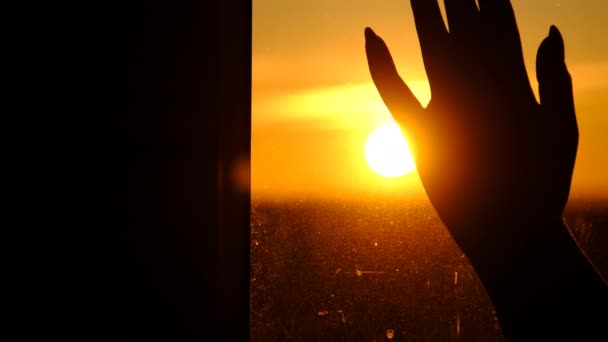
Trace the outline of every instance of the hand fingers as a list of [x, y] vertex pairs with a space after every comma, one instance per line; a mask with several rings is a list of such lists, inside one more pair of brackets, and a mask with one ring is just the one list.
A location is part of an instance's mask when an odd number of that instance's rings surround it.
[[475, 0], [445, 0], [445, 4], [450, 34], [452, 34], [457, 37], [469, 37], [472, 32], [476, 29], [479, 11], [478, 10]]
[[424, 63], [431, 89], [441, 83], [441, 69], [445, 63], [445, 51], [442, 50], [447, 46], [448, 34], [438, 5], [437, 0], [411, 0], [411, 4], [421, 48]]
[[496, 41], [500, 41], [502, 46], [505, 46], [508, 51], [512, 51], [512, 49], [518, 50], [522, 56], [520, 38], [514, 13], [510, 0], [479, 0], [480, 11], [484, 24], [484, 28]]
[[542, 112], [548, 116], [546, 119], [559, 123], [560, 135], [564, 138], [578, 139], [578, 132], [574, 105], [572, 84], [571, 77], [567, 69], [565, 62], [565, 51], [563, 39], [559, 31], [555, 26], [551, 26], [549, 35], [541, 44], [538, 51], [536, 63], [536, 69]]
[[522, 98], [534, 99], [534, 97], [526, 70], [523, 56], [523, 52], [519, 33], [512, 5], [509, 0], [479, 0], [481, 23], [481, 28], [486, 39], [486, 51], [490, 58], [495, 58], [498, 62], [496, 72], [510, 88], [521, 90]]
[[381, 97], [396, 121], [400, 123], [404, 128], [410, 130], [414, 129], [414, 120], [422, 114], [423, 108], [409, 88], [400, 77], [397, 71], [393, 60], [388, 48], [382, 39], [374, 33], [371, 28], [366, 28], [365, 31], [367, 60], [372, 79]]
[[[552, 176], [558, 185], [561, 180], [563, 186], [570, 185], [574, 164], [576, 157], [579, 137], [575, 113], [571, 78], [566, 66], [563, 38], [556, 27], [552, 26], [548, 37], [541, 43], [537, 56], [537, 76], [541, 103], [540, 123], [540, 128], [545, 130], [542, 136], [549, 140], [550, 148], [543, 150], [546, 157], [545, 167], [552, 170]], [[550, 198], [563, 208], [567, 201], [568, 192], [555, 191]]]

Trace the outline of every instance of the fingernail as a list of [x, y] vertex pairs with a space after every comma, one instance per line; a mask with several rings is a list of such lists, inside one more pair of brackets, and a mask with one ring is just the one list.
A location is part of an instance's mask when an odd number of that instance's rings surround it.
[[561, 35], [559, 31], [555, 25], [551, 25], [549, 33], [549, 36], [553, 36], [553, 37]]
[[552, 25], [549, 32], [549, 38], [552, 42], [553, 55], [556, 59], [560, 61], [564, 61], [565, 57], [564, 44], [563, 38], [560, 32], [556, 26]]
[[366, 27], [364, 31], [366, 40], [370, 40], [376, 37], [376, 35], [372, 29], [368, 27]]

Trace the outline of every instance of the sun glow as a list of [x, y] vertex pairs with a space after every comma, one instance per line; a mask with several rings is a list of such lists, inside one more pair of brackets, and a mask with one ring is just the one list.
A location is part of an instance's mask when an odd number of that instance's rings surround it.
[[371, 169], [380, 175], [389, 178], [399, 177], [415, 170], [415, 163], [407, 143], [398, 125], [394, 123], [385, 124], [375, 129], [368, 137], [365, 146], [365, 157]]

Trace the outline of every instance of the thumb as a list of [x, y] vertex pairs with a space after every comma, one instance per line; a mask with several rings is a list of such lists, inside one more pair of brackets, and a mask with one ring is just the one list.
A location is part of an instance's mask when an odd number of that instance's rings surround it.
[[407, 126], [411, 126], [419, 117], [423, 113], [423, 108], [411, 90], [401, 78], [398, 73], [391, 55], [384, 41], [380, 37], [375, 34], [371, 28], [365, 28], [365, 46], [369, 70], [373, 81], [383, 101], [393, 116], [396, 121]]
[[397, 71], [392, 57], [384, 41], [370, 28], [365, 28], [365, 46], [367, 59], [370, 73], [373, 81], [383, 101], [395, 120], [405, 132], [410, 133], [414, 139], [410, 141], [415, 159], [417, 156], [417, 139], [421, 137], [424, 130], [422, 123], [424, 116], [424, 109], [411, 90], [401, 78]]
[[576, 130], [576, 119], [574, 105], [572, 85], [572, 80], [565, 63], [565, 54], [564, 41], [557, 27], [551, 26], [549, 34], [540, 45], [537, 56], [536, 65], [537, 78], [539, 85], [539, 92], [542, 111], [545, 119], [551, 121], [556, 121], [562, 123], [561, 127], [571, 132]]

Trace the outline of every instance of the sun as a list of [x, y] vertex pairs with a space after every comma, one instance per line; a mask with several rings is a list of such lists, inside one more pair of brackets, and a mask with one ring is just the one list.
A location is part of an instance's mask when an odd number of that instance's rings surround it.
[[398, 125], [393, 122], [377, 127], [369, 136], [365, 144], [365, 157], [371, 169], [380, 175], [389, 178], [400, 177], [416, 169], [415, 163], [407, 143]]

